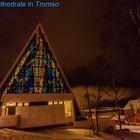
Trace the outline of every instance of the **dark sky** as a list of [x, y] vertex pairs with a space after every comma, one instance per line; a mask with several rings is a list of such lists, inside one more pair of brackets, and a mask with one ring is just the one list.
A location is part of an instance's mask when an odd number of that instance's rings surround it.
[[32, 9], [26, 8], [18, 8], [20, 9], [12, 8], [0, 8], [0, 27], [1, 25], [0, 32], [0, 83], [20, 52], [34, 29], [38, 22], [42, 23], [44, 27], [51, 45], [56, 54], [61, 65], [65, 73], [83, 65], [87, 65], [93, 61], [96, 56], [100, 54], [99, 39], [99, 35], [104, 28], [104, 24], [101, 17], [105, 10], [105, 0], [102, 0], [102, 4], [99, 0], [87, 0], [89, 1], [81, 0], [65, 0], [65, 2], [61, 2], [61, 8], [30, 8]]

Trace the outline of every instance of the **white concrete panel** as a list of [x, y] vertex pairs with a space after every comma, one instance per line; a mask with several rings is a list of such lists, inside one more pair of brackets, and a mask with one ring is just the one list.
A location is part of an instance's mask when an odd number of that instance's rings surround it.
[[13, 115], [9, 115], [7, 116], [0, 116], [0, 128], [9, 127], [13, 127], [17, 125], [18, 117], [18, 116]]
[[37, 106], [21, 107], [16, 107], [16, 115], [19, 115], [20, 117], [18, 122], [19, 122], [17, 127], [20, 128], [34, 127], [43, 126], [52, 125], [61, 124], [65, 124], [64, 107], [64, 105], [52, 105], [48, 106]]

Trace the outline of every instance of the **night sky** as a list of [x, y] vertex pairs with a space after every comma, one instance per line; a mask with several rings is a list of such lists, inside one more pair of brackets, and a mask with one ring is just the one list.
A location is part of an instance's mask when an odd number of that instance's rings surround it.
[[96, 0], [89, 0], [88, 2], [80, 0], [74, 1], [68, 0], [61, 3], [60, 8], [18, 8], [20, 9], [12, 8], [0, 8], [0, 26], [1, 24], [0, 33], [0, 82], [2, 80], [21, 51], [31, 34], [34, 29], [39, 22], [41, 22], [45, 28], [45, 30], [51, 45], [64, 71], [64, 73], [68, 73], [76, 68], [89, 64], [100, 54], [101, 50], [99, 46], [99, 37], [100, 33], [105, 29], [103, 21], [101, 17], [105, 10], [105, 4], [104, 0], [102, 0], [102, 4]]

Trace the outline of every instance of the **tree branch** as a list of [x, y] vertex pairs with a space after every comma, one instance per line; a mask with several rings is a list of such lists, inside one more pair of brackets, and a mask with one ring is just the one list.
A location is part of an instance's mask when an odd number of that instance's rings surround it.
[[140, 21], [140, 10], [139, 3], [137, 7], [138, 13], [138, 18]]
[[115, 97], [110, 94], [104, 89], [101, 90], [103, 91], [109, 96], [113, 99], [115, 99], [113, 98]]
[[137, 22], [131, 9], [130, 10], [129, 12], [132, 19], [135, 24], [137, 24]]
[[124, 89], [123, 89], [119, 91], [120, 95], [118, 95], [118, 97], [120, 100], [122, 96], [123, 97], [125, 94], [129, 94], [126, 92], [125, 93], [126, 89], [125, 87]]

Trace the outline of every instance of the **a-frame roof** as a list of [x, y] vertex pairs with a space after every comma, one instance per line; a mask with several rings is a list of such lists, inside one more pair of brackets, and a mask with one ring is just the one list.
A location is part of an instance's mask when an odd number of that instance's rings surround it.
[[53, 50], [51, 46], [43, 28], [41, 24], [39, 23], [35, 29], [21, 52], [17, 58], [17, 59], [5, 77], [0, 86], [2, 94], [3, 93], [62, 93], [67, 93], [71, 92], [71, 90], [67, 80], [61, 67]]

